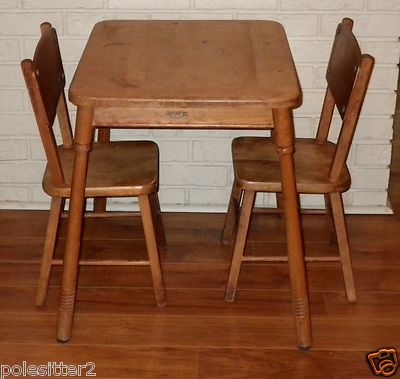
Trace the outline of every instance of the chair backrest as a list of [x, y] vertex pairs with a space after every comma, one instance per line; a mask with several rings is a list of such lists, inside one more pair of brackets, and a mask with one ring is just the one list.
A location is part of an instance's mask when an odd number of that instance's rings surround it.
[[44, 148], [51, 173], [54, 186], [64, 183], [64, 177], [58, 153], [56, 140], [53, 129], [55, 118], [57, 115], [61, 131], [62, 141], [65, 148], [71, 148], [73, 144], [73, 136], [64, 93], [65, 82], [65, 78], [56, 31], [49, 23], [44, 23], [40, 25], [41, 31], [41, 37], [36, 48], [33, 59], [26, 59], [21, 62], [21, 66], [36, 119], [37, 124]]
[[338, 25], [326, 73], [327, 88], [321, 114], [316, 140], [317, 143], [323, 143], [327, 140], [335, 105], [342, 120], [342, 126], [338, 139], [335, 153], [331, 168], [330, 176], [330, 180], [334, 181], [339, 178], [347, 159], [355, 131], [374, 65], [374, 58], [367, 54], [361, 54], [359, 45], [352, 31], [353, 21], [348, 18], [344, 18], [340, 24]]

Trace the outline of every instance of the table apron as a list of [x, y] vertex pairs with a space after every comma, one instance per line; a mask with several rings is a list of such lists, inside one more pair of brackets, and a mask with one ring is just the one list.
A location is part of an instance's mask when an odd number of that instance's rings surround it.
[[205, 106], [185, 106], [181, 107], [171, 106], [160, 106], [162, 107], [148, 106], [116, 107], [104, 107], [98, 106], [94, 108], [93, 126], [128, 127], [137, 128], [141, 127], [150, 128], [172, 128], [225, 129], [271, 129], [273, 126], [272, 113], [271, 109], [259, 104], [252, 105], [245, 105], [223, 106], [219, 105]]

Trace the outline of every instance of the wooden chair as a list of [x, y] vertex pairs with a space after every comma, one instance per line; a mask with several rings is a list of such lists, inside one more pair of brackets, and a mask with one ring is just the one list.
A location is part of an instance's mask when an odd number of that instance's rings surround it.
[[[362, 54], [356, 39], [352, 32], [353, 20], [345, 18], [338, 26], [326, 74], [327, 88], [316, 138], [297, 138], [295, 142], [295, 165], [297, 190], [299, 194], [324, 194], [328, 216], [332, 217], [339, 250], [347, 298], [349, 302], [356, 302], [356, 294], [352, 270], [342, 199], [342, 193], [350, 189], [351, 179], [346, 162], [374, 64], [374, 59], [371, 55]], [[277, 193], [277, 201], [281, 196], [281, 181], [278, 155], [272, 138], [254, 137], [240, 137], [233, 140], [232, 146], [234, 181], [223, 232], [223, 239], [225, 243], [231, 240], [236, 225], [238, 225], [225, 297], [225, 301], [233, 301], [242, 261], [268, 261], [267, 257], [256, 257], [243, 256], [255, 198], [257, 192], [270, 192]], [[341, 132], [336, 144], [327, 141], [335, 105], [342, 120]], [[282, 203], [278, 201], [278, 207]]]
[[[72, 171], [74, 156], [74, 142], [64, 93], [65, 79], [56, 31], [49, 23], [42, 23], [41, 28], [41, 37], [36, 48], [33, 60], [27, 59], [20, 62], [48, 162], [43, 179], [43, 190], [52, 197], [50, 213], [48, 222], [36, 301], [37, 305], [43, 305], [45, 301], [52, 264], [62, 264], [60, 260], [53, 259], [58, 230], [65, 200], [70, 197]], [[90, 155], [85, 194], [86, 198], [107, 197], [138, 197], [143, 224], [148, 256], [148, 260], [139, 261], [99, 260], [85, 261], [81, 260], [80, 264], [96, 265], [150, 265], [157, 306], [164, 306], [166, 302], [158, 251], [158, 246], [165, 246], [165, 238], [157, 192], [158, 188], [158, 146], [152, 141], [123, 141], [125, 142], [95, 143]], [[62, 145], [57, 147], [53, 127], [57, 115], [61, 131]], [[103, 216], [114, 213], [106, 212]]]

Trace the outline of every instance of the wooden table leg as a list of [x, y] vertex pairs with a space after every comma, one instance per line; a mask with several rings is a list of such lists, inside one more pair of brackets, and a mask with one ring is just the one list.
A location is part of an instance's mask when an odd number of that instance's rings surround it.
[[300, 221], [298, 197], [296, 187], [293, 155], [294, 151], [294, 132], [292, 112], [290, 109], [273, 109], [273, 119], [275, 127], [275, 139], [279, 155], [281, 171], [283, 200], [286, 224], [286, 236], [288, 251], [288, 261], [292, 295], [292, 300], [297, 338], [297, 345], [301, 348], [307, 348], [311, 347], [312, 341], [311, 322], [309, 304], [306, 270], [304, 256], [302, 233]]
[[[106, 211], [107, 202], [107, 198], [105, 197], [98, 197], [94, 199], [94, 212], [99, 212], [101, 213]], [[98, 139], [97, 137], [98, 142], [102, 142], [106, 143], [110, 141], [110, 128], [106, 128], [104, 127], [98, 129]]]
[[93, 108], [87, 107], [78, 107], [77, 122], [75, 141], [75, 154], [68, 222], [66, 245], [63, 263], [63, 268], [57, 325], [57, 339], [61, 342], [65, 342], [69, 340], [72, 328], [76, 291], [81, 239], [82, 225], [85, 201], [84, 193], [85, 189], [89, 153], [93, 140], [94, 131], [91, 127], [93, 118]]

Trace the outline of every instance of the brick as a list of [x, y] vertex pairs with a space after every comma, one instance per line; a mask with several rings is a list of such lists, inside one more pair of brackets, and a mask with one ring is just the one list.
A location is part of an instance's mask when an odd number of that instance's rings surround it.
[[33, 115], [9, 114], [0, 115], [0, 136], [11, 136], [34, 135], [38, 135], [38, 131], [36, 125], [35, 119]]
[[[87, 39], [66, 39], [61, 37], [59, 40], [60, 49], [64, 65], [64, 69], [67, 73], [67, 66], [73, 62], [74, 70], [76, 67], [76, 63], [80, 58], [82, 54], [87, 41]], [[29, 41], [25, 41], [25, 45], [24, 48], [27, 55], [29, 56], [33, 53], [36, 46], [37, 42], [36, 40], [31, 40]]]
[[355, 206], [368, 206], [372, 204], [375, 206], [387, 206], [387, 192], [384, 190], [378, 191], [374, 191], [370, 190], [372, 191], [353, 191], [352, 195], [352, 205]]
[[365, 118], [361, 117], [359, 120], [355, 135], [355, 140], [375, 140], [373, 141], [382, 140], [391, 140], [393, 132], [393, 118]]
[[30, 143], [30, 159], [33, 160], [46, 160], [46, 158], [42, 142], [40, 141], [42, 140], [31, 140]]
[[309, 66], [298, 66], [296, 67], [302, 89], [312, 89], [314, 86], [314, 68]]
[[301, 117], [295, 117], [294, 120], [295, 130], [295, 134], [297, 138], [308, 138], [313, 136], [310, 126], [311, 124], [311, 118]]
[[234, 138], [241, 135], [252, 135], [256, 136], [269, 135], [269, 130], [246, 130], [246, 133], [242, 130], [187, 130], [176, 129], [174, 130], [152, 130], [151, 134], [155, 139], [162, 138], [175, 138], [179, 137], [184, 138], [190, 140], [192, 139], [203, 138], [207, 139], [211, 136], [216, 139], [219, 138]]
[[63, 29], [62, 28], [62, 15], [59, 13], [52, 13], [46, 12], [45, 19], [43, 13], [30, 13], [22, 12], [20, 13], [0, 13], [0, 35], [4, 36], [11, 35], [29, 35], [40, 36], [40, 24], [45, 21], [49, 22], [58, 29], [59, 33], [62, 33]]
[[[400, 34], [400, 27], [399, 16], [395, 14], [375, 14], [367, 14], [349, 15], [354, 21], [354, 25], [353, 30], [355, 35], [360, 38], [365, 37], [398, 37]], [[338, 15], [329, 14], [331, 15], [321, 15], [321, 35], [326, 36], [333, 36], [336, 29], [337, 24], [341, 21], [341, 17]]]
[[238, 13], [236, 19], [253, 20], [270, 20], [275, 21], [280, 23], [284, 26], [286, 34], [290, 37], [296, 37], [313, 36], [317, 34], [318, 30], [318, 15], [290, 15], [281, 15], [261, 14], [259, 12], [255, 13]]
[[189, 160], [189, 143], [186, 141], [157, 141], [160, 152], [160, 160], [163, 162], [183, 162]]
[[[368, 89], [371, 90], [375, 89], [382, 90], [393, 90], [393, 91], [397, 89], [397, 81], [399, 72], [397, 67], [384, 67], [376, 66], [373, 71], [370, 83]], [[326, 66], [317, 67], [315, 81], [315, 86], [318, 88], [326, 88], [326, 81], [325, 77], [326, 71]]]
[[383, 115], [394, 114], [395, 108], [396, 96], [396, 92], [388, 93], [377, 93], [367, 92], [364, 103], [362, 113], [364, 115], [374, 115], [372, 116]]
[[[44, 203], [48, 203], [48, 205], [46, 208], [47, 210], [48, 208], [49, 210], [51, 197], [45, 193], [42, 187], [40, 186], [31, 186], [31, 190], [32, 198], [33, 201], [39, 203], [37, 202]], [[67, 205], [64, 209], [68, 209]]]
[[0, 39], [0, 61], [7, 61], [18, 60], [20, 59], [19, 48], [19, 41], [15, 39]]
[[[368, 90], [372, 90], [376, 89], [381, 90], [393, 90], [393, 91], [397, 89], [397, 81], [399, 72], [397, 67], [379, 67], [374, 67], [374, 68]], [[315, 85], [318, 88], [326, 88], [326, 81], [325, 77], [326, 71], [326, 66], [322, 66], [317, 68], [316, 72]]]
[[24, 106], [24, 98], [23, 91], [21, 90], [8, 90], [0, 89], [0, 111], [14, 111], [23, 110]]
[[23, 160], [28, 158], [27, 148], [27, 144], [26, 140], [18, 139], [0, 139], [0, 161], [15, 160]]
[[344, 211], [346, 215], [347, 209], [348, 207], [352, 206], [353, 198], [353, 194], [350, 190], [342, 194], [343, 203], [344, 207]]
[[108, 8], [121, 9], [138, 9], [142, 10], [157, 9], [174, 9], [172, 10], [181, 9], [189, 9], [189, 0], [155, 0], [143, 2], [142, 0], [108, 0]]
[[20, 65], [18, 64], [0, 64], [0, 87], [18, 87], [25, 86], [25, 84], [21, 70]]
[[[276, 198], [275, 194], [271, 193], [261, 193], [257, 194], [255, 205], [258, 206], [263, 206], [269, 208], [276, 208]], [[259, 199], [260, 195], [262, 195], [262, 198]], [[260, 204], [256, 203], [259, 202]]]
[[303, 91], [303, 103], [299, 108], [295, 110], [295, 115], [312, 114], [319, 115], [321, 111], [322, 104], [324, 99], [325, 91], [315, 92], [307, 91]]
[[237, 130], [225, 131], [226, 133], [225, 138], [229, 138], [232, 139], [241, 136], [245, 135], [248, 136], [259, 136], [263, 137], [264, 136], [270, 136], [271, 131], [268, 129], [264, 129], [266, 130]]
[[160, 183], [161, 187], [167, 185], [192, 185], [217, 187], [226, 186], [227, 182], [227, 167], [215, 166], [205, 166], [183, 165], [172, 165], [162, 164], [160, 171]]
[[109, 19], [113, 19], [113, 15], [109, 13], [103, 13], [105, 12], [97, 13], [90, 13], [86, 12], [84, 13], [67, 13], [66, 18], [66, 31], [68, 35], [75, 36], [79, 35], [88, 36], [92, 29], [95, 24], [101, 21]]
[[[64, 65], [64, 70], [66, 78], [66, 85], [68, 86], [71, 82], [77, 67], [77, 63], [76, 62], [72, 63], [69, 63], [65, 62]], [[62, 52], [61, 52], [62, 54], [64, 53]], [[70, 108], [71, 110], [71, 107]]]
[[230, 188], [217, 188], [219, 189], [212, 188], [208, 189], [204, 188], [198, 189], [200, 188], [193, 188], [189, 190], [189, 204], [212, 205], [227, 205], [229, 201], [231, 190]]
[[[328, 137], [328, 140], [336, 143], [340, 133], [342, 125], [342, 121], [339, 114], [337, 112], [335, 108], [335, 110], [334, 117], [333, 117]], [[316, 132], [318, 127], [319, 122], [319, 118], [317, 123], [316, 124]]]
[[[108, 198], [108, 204], [109, 208], [113, 210], [126, 211], [135, 211], [139, 210], [138, 202], [138, 198], [136, 197], [118, 197], [116, 198]], [[87, 209], [93, 209], [93, 199], [89, 199], [92, 200], [87, 202]]]
[[6, 185], [0, 185], [0, 198], [2, 202], [11, 202], [9, 201], [25, 202], [29, 200], [29, 191], [27, 187], [23, 187]]
[[313, 209], [313, 208], [317, 209], [324, 208], [324, 199], [322, 195], [305, 194], [301, 194], [300, 197], [301, 207], [304, 208], [309, 208]]
[[22, 0], [23, 8], [50, 10], [48, 9], [88, 9], [103, 8], [103, 0], [56, 0], [58, 1], [50, 0]]
[[363, 0], [307, 0], [281, 0], [280, 4], [282, 10], [302, 10], [300, 11], [309, 10], [360, 10], [364, 7]]
[[182, 188], [169, 188], [162, 187], [159, 191], [159, 197], [161, 205], [161, 210], [163, 208], [163, 204], [185, 204], [185, 190]]
[[367, 5], [368, 10], [380, 10], [395, 11], [399, 11], [400, 9], [400, 2], [397, 0], [368, 0]]
[[0, 183], [37, 183], [35, 184], [41, 183], [43, 173], [45, 164], [44, 163], [20, 162], [6, 162], [2, 161], [0, 164]]
[[[66, 26], [67, 34], [73, 36], [88, 36], [92, 29], [95, 24], [101, 21], [106, 20], [122, 18], [115, 13], [105, 12], [93, 13], [83, 12], [81, 13], [67, 13], [66, 18]], [[124, 16], [134, 19], [147, 19], [147, 14], [127, 14]]]
[[2, 0], [0, 3], [0, 9], [7, 9], [18, 8], [18, 0]]
[[391, 146], [390, 142], [385, 144], [358, 144], [356, 148], [356, 157], [355, 162], [358, 166], [365, 165], [375, 166], [376, 165], [381, 165], [385, 166], [390, 164], [391, 158]]
[[296, 64], [301, 63], [324, 62], [328, 62], [332, 45], [332, 41], [320, 40], [297, 40], [289, 39], [289, 42], [294, 60]]
[[[154, 140], [151, 138], [149, 138], [149, 131], [147, 130], [137, 129], [117, 129], [113, 128], [112, 130], [111, 128], [111, 140], [118, 141], [124, 141], [145, 140]], [[76, 123], [71, 120], [73, 126]], [[96, 132], [96, 141], [97, 139], [97, 130]]]
[[351, 167], [350, 169], [352, 177], [352, 189], [379, 189], [383, 190], [387, 188], [388, 184], [389, 176], [389, 168], [365, 168]]
[[325, 66], [318, 66], [315, 71], [315, 75], [314, 82], [315, 88], [327, 89], [326, 88], [327, 84], [325, 76], [326, 76], [327, 65], [323, 65]]
[[192, 149], [193, 151], [193, 161], [223, 162], [232, 162], [231, 154], [230, 141], [224, 140], [225, 141], [202, 140], [200, 141], [193, 141]]
[[[130, 140], [149, 139], [150, 134], [149, 130], [141, 129], [112, 129], [111, 132], [111, 140]], [[75, 121], [71, 124], [75, 126]]]
[[117, 20], [133, 20], [131, 19], [140, 20], [145, 20], [149, 18], [149, 14], [147, 13], [134, 13], [127, 11], [121, 11], [123, 12], [118, 12], [114, 14], [114, 18]]
[[399, 70], [397, 67], [375, 67], [373, 72], [369, 86], [369, 89], [390, 90], [397, 90], [397, 85]]
[[277, 9], [277, 0], [195, 0], [195, 8], [200, 9], [252, 9]]
[[400, 45], [398, 41], [393, 42], [385, 41], [362, 41], [362, 51], [370, 54], [374, 56], [376, 60], [379, 64], [383, 64], [388, 63], [397, 64], [399, 61]]
[[[36, 37], [32, 38], [24, 37], [22, 43], [22, 54], [23, 58], [27, 58], [32, 59], [34, 54], [35, 49], [37, 45], [39, 35]], [[62, 50], [61, 53], [62, 55]]]
[[154, 129], [150, 131], [150, 135], [155, 139], [166, 138], [175, 138], [180, 137], [190, 139], [192, 136], [192, 130], [188, 130], [170, 129]]
[[172, 13], [160, 12], [158, 13], [151, 13], [150, 18], [153, 20], [231, 20], [233, 17], [232, 13], [214, 13], [216, 12], [208, 13], [200, 12], [192, 13], [194, 12], [188, 13], [184, 12], [178, 13]]
[[[379, 141], [387, 141], [392, 138], [393, 128], [393, 118], [372, 118], [360, 117], [356, 130], [354, 138], [355, 141], [363, 141], [368, 140]], [[342, 123], [341, 119], [336, 112], [332, 122], [331, 130], [329, 136], [329, 140], [336, 141], [338, 137]], [[312, 121], [312, 136], [316, 133], [319, 121], [319, 117], [315, 117]]]
[[[395, 107], [396, 93], [375, 93], [367, 92], [367, 93], [361, 114], [364, 117], [371, 116], [386, 115], [390, 115], [394, 113]], [[325, 92], [313, 92], [303, 91], [303, 105], [294, 111], [296, 115], [312, 114], [319, 115], [321, 110]]]

